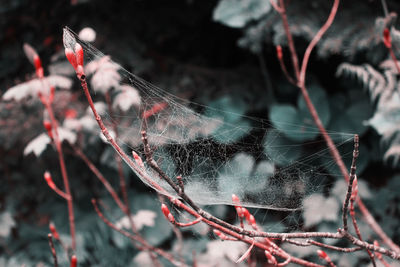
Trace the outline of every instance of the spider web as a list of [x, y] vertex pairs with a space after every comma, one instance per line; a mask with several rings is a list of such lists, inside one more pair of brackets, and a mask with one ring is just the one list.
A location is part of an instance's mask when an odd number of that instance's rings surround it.
[[[91, 45], [81, 40], [70, 29], [64, 28], [64, 46], [73, 49], [77, 41], [83, 47], [85, 56], [85, 73], [94, 76], [101, 66], [110, 71], [115, 71], [112, 82], [105, 80], [99, 86], [105, 90], [113, 89], [115, 91], [127, 86], [137, 91], [139, 100], [126, 113], [114, 110], [111, 114], [106, 108], [97, 110], [110, 131], [116, 126], [118, 132], [117, 141], [129, 156], [134, 151], [144, 158], [141, 130], [146, 129], [153, 156], [161, 169], [173, 180], [177, 182], [176, 176], [181, 176], [186, 194], [197, 203], [205, 205], [225, 204], [232, 205], [232, 193], [239, 197], [243, 206], [287, 211], [301, 209], [303, 198], [320, 190], [328, 178], [327, 169], [334, 165], [323, 141], [301, 142], [290, 141], [267, 120], [248, 116], [243, 113], [239, 105], [236, 110], [225, 111], [217, 107], [202, 105], [177, 97], [129, 72], [117, 64]], [[296, 124], [283, 122], [279, 124], [289, 127], [294, 135], [316, 134], [318, 131], [313, 125], [300, 127]], [[153, 170], [145, 163], [146, 170], [150, 177], [172, 195], [177, 196], [171, 187]], [[351, 141], [353, 134], [330, 132], [339, 147]], [[302, 149], [306, 145], [314, 151], [307, 154]], [[135, 172], [142, 181], [151, 187], [139, 174]], [[263, 137], [261, 142], [256, 138], [261, 133]], [[344, 156], [352, 154], [350, 149]], [[92, 88], [94, 83], [92, 78]]]

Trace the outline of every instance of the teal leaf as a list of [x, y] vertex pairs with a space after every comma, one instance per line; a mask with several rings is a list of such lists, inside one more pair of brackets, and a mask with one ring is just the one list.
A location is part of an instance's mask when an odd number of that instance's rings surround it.
[[265, 161], [260, 161], [257, 165], [254, 171], [248, 178], [246, 184], [246, 191], [248, 192], [255, 193], [259, 192], [264, 189], [267, 185], [269, 176], [270, 177], [274, 175], [275, 170], [275, 166], [272, 161], [267, 161], [263, 160]]
[[[302, 95], [300, 95], [298, 99], [298, 108], [285, 104], [280, 104], [272, 106], [270, 113], [270, 119], [273, 125], [288, 138], [293, 141], [299, 142], [313, 140], [319, 135], [319, 132], [315, 125], [313, 118], [312, 118]], [[330, 112], [326, 94], [323, 89], [315, 85], [309, 87], [309, 92], [310, 98], [315, 107], [323, 125], [327, 125], [330, 119]]]
[[213, 131], [212, 136], [216, 141], [223, 144], [227, 144], [235, 142], [249, 133], [251, 129], [251, 124], [249, 120], [244, 117], [245, 112], [246, 114], [247, 108], [246, 104], [243, 100], [236, 98], [232, 98], [229, 96], [225, 96], [214, 101], [209, 104], [206, 109], [204, 115], [211, 118], [214, 118], [220, 122], [219, 126]]
[[[354, 134], [363, 135], [367, 129], [365, 123], [370, 117], [372, 113], [372, 108], [368, 101], [359, 101], [339, 110], [333, 110], [334, 113], [339, 115], [333, 117], [331, 122], [328, 128], [330, 132], [331, 131], [336, 133], [330, 136], [334, 139], [346, 137], [350, 134]], [[336, 101], [332, 103], [332, 107], [336, 105]]]
[[165, 218], [161, 211], [160, 204], [157, 200], [150, 196], [146, 194], [136, 194], [133, 201], [134, 212], [137, 213], [138, 210], [149, 210], [153, 211], [156, 215], [157, 220], [154, 220], [154, 226], [148, 226], [144, 225], [140, 232], [145, 239], [151, 244], [155, 246], [159, 245], [169, 238], [172, 232], [172, 227], [168, 221]]
[[265, 138], [264, 145], [264, 152], [269, 160], [270, 160], [276, 164], [282, 166], [286, 166], [291, 164], [301, 157], [303, 149], [301, 145], [287, 138], [277, 130], [270, 130], [267, 134]]
[[227, 26], [235, 28], [240, 28], [245, 26], [249, 22], [260, 18], [269, 12], [271, 8], [270, 4], [268, 0], [248, 0], [244, 1], [238, 0], [220, 0], [217, 6], [214, 10], [213, 15], [213, 20], [221, 23]]
[[218, 178], [219, 184], [219, 188], [223, 189], [223, 193], [225, 198], [230, 199], [232, 194], [237, 194], [237, 192], [241, 192], [242, 188], [245, 183], [244, 181], [248, 179], [255, 162], [254, 158], [250, 155], [243, 153], [237, 153], [231, 161], [227, 163], [221, 172]]
[[338, 201], [333, 197], [326, 198], [321, 194], [313, 194], [304, 199], [304, 210], [303, 215], [305, 227], [309, 227], [318, 224], [323, 221], [329, 221], [336, 222], [338, 218], [338, 212], [340, 208]]
[[372, 118], [368, 120], [367, 124], [373, 127], [380, 135], [384, 135], [384, 134], [389, 132], [398, 131], [399, 127], [400, 119], [400, 109], [398, 108], [394, 108], [390, 109], [386, 109], [376, 112]]
[[[320, 154], [319, 158], [323, 167], [328, 171], [328, 173], [335, 177], [342, 177], [341, 173], [339, 168], [333, 159], [328, 150], [326, 150], [324, 154]], [[370, 160], [370, 153], [368, 148], [362, 142], [359, 147], [359, 155], [357, 159], [357, 174], [360, 175], [364, 171], [368, 164]], [[350, 169], [351, 164], [352, 160], [353, 146], [353, 142], [348, 142], [341, 144], [337, 144], [337, 147], [342, 158], [348, 170]]]

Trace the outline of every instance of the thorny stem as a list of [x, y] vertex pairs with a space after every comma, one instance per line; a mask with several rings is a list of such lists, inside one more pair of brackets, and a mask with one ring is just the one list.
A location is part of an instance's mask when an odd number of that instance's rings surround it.
[[[303, 77], [302, 83], [300, 83], [300, 72], [298, 76], [298, 83], [302, 93], [303, 97], [316, 125], [323, 137], [335, 162], [338, 166], [344, 178], [348, 183], [349, 179], [349, 175], [346, 167], [337, 149], [322, 123], [314, 106], [310, 99], [308, 92], [305, 86], [305, 74], [301, 75]], [[367, 223], [382, 240], [393, 250], [400, 253], [400, 247], [397, 245], [389, 238], [376, 221], [371, 214], [360, 198], [357, 198], [357, 203]], [[298, 69], [298, 64], [297, 55], [294, 49], [294, 44], [291, 32], [290, 31], [286, 14], [285, 7], [283, 4], [283, 0], [280, 0], [281, 6], [279, 12], [281, 16], [285, 31], [288, 40], [288, 44], [291, 54], [293, 66], [294, 70]], [[310, 44], [306, 51], [308, 51], [307, 61], [303, 60], [302, 69], [305, 73], [308, 62], [309, 55], [310, 55], [317, 42], [313, 40]], [[327, 21], [331, 23], [335, 17], [331, 14], [336, 14], [339, 0], [335, 0], [335, 1], [332, 7], [331, 13]], [[331, 24], [325, 23], [324, 27], [326, 28], [324, 31], [320, 30], [318, 35], [313, 38], [319, 41]]]

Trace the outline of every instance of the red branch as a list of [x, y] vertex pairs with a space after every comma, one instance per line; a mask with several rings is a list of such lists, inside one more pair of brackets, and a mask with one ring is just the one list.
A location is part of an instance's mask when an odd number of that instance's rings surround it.
[[[348, 183], [349, 179], [349, 174], [340, 154], [328, 133], [322, 123], [305, 86], [305, 76], [309, 58], [313, 49], [331, 25], [336, 15], [339, 3], [339, 0], [335, 0], [331, 9], [330, 14], [327, 20], [310, 43], [306, 50], [302, 63], [301, 74], [299, 68], [297, 55], [294, 46], [293, 38], [288, 23], [284, 1], [280, 0], [280, 4], [278, 12], [280, 13], [285, 32], [288, 40], [288, 44], [291, 54], [293, 67], [295, 71], [298, 86], [300, 89], [309, 111], [317, 127], [321, 133], [329, 149], [331, 155], [338, 166], [344, 178]], [[367, 223], [374, 231], [390, 248], [400, 254], [400, 247], [397, 245], [389, 238], [376, 221], [371, 214], [360, 198], [357, 198], [357, 203]]]

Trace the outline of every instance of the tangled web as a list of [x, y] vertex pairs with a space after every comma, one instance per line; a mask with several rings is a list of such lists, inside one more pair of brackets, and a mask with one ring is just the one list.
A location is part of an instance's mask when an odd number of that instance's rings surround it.
[[[144, 159], [144, 148], [141, 138], [141, 131], [146, 129], [153, 156], [158, 165], [172, 180], [177, 181], [176, 177], [181, 175], [186, 194], [196, 203], [205, 205], [222, 204], [232, 205], [231, 194], [235, 194], [241, 199], [242, 206], [280, 210], [301, 210], [303, 198], [319, 190], [328, 175], [327, 168], [334, 164], [323, 141], [296, 142], [285, 137], [288, 132], [283, 133], [267, 120], [246, 116], [240, 104], [233, 110], [226, 111], [219, 108], [231, 100], [222, 98], [216, 105], [206, 106], [191, 102], [173, 95], [147, 82], [124, 69], [91, 45], [81, 40], [70, 29], [64, 28], [64, 46], [72, 49], [77, 41], [83, 46], [85, 57], [85, 72], [91, 79], [92, 91], [98, 93], [113, 92], [113, 107], [118, 106], [113, 112], [106, 108], [99, 108], [98, 111], [109, 130], [116, 129], [115, 133], [117, 141], [129, 156], [133, 150]], [[291, 136], [317, 135], [318, 130], [311, 124], [297, 128], [298, 124], [281, 122], [280, 126], [287, 125]], [[177, 196], [171, 187], [165, 182], [145, 162], [145, 168], [150, 177], [172, 195]], [[329, 133], [337, 136], [336, 141], [338, 147], [352, 140], [352, 134], [337, 133]], [[314, 152], [306, 154], [302, 149], [306, 145]], [[142, 181], [149, 185], [140, 175], [136, 173]]]

